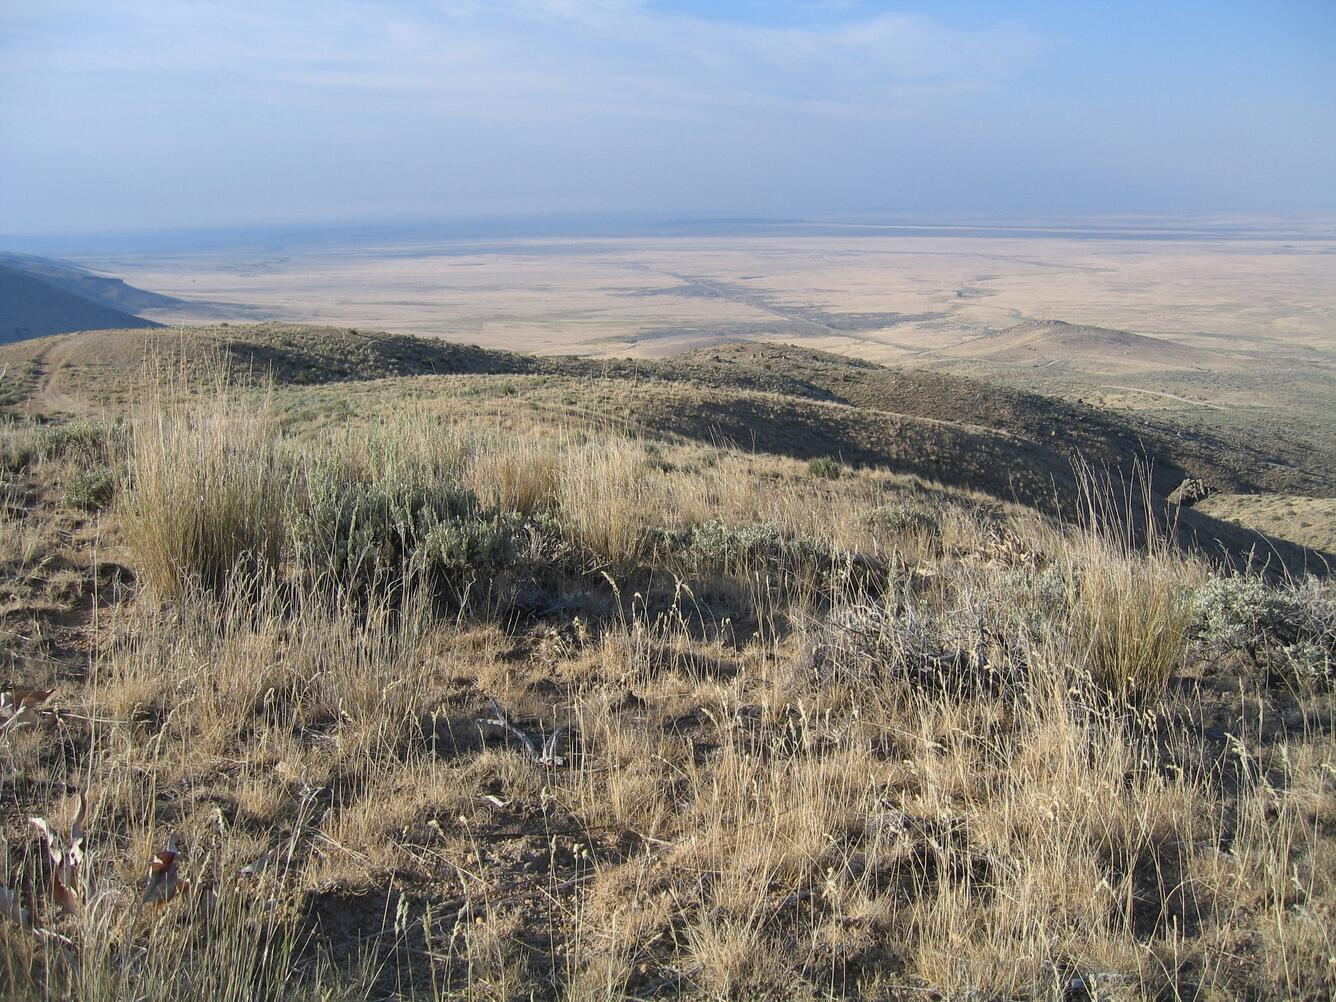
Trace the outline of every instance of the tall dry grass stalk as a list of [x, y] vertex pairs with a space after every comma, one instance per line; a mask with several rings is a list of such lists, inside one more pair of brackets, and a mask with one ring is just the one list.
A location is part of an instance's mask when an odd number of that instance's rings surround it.
[[1201, 582], [1205, 570], [1199, 561], [1176, 548], [1176, 528], [1167, 512], [1157, 506], [1146, 467], [1135, 465], [1129, 480], [1101, 474], [1078, 463], [1078, 532], [1060, 550], [1071, 613], [1072, 640], [1084, 669], [1098, 686], [1122, 698], [1153, 699], [1163, 695], [1174, 672], [1181, 667], [1187, 652], [1191, 622], [1190, 587]]
[[556, 485], [556, 498], [562, 518], [574, 538], [596, 556], [617, 568], [639, 557], [645, 531], [653, 524], [655, 513], [650, 505], [652, 476], [643, 447], [634, 441], [624, 440], [619, 442], [592, 442], [567, 452], [562, 458]]
[[1187, 651], [1192, 614], [1184, 569], [1168, 562], [1153, 563], [1129, 558], [1107, 549], [1086, 553], [1068, 568], [1074, 642], [1094, 683], [1121, 697], [1156, 698], [1163, 695], [1174, 672], [1182, 667]]
[[567, 447], [559, 438], [555, 441], [532, 435], [518, 437], [510, 436], [489, 442], [474, 450], [463, 481], [486, 503], [527, 516], [552, 509], [557, 500], [562, 472], [562, 456]]
[[204, 405], [170, 404], [138, 421], [134, 427], [128, 467], [130, 490], [126, 492], [122, 515], [126, 540], [141, 575], [162, 597], [181, 598], [195, 584], [221, 589], [235, 572], [251, 576], [275, 567], [282, 545], [289, 471], [281, 459], [278, 437], [263, 410], [220, 394]]

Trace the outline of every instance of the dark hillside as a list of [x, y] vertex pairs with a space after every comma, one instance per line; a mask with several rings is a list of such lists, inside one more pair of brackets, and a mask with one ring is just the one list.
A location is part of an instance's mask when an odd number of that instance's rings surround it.
[[114, 328], [151, 328], [159, 325], [126, 312], [96, 303], [22, 271], [0, 264], [0, 344], [74, 331]]
[[101, 275], [67, 262], [24, 254], [0, 253], [0, 266], [23, 272], [46, 283], [99, 305], [133, 314], [148, 310], [178, 307], [182, 301], [173, 297], [137, 288], [126, 283], [123, 279]]
[[845, 403], [867, 409], [991, 428], [1067, 453], [1078, 452], [1097, 465], [1121, 466], [1132, 457], [1152, 460], [1157, 491], [1168, 493], [1187, 475], [1203, 479], [1216, 490], [1234, 493], [1274, 490], [1323, 497], [1336, 496], [1336, 475], [1319, 461], [1298, 469], [1274, 456], [1266, 443], [1234, 435], [1228, 441], [1199, 431], [1189, 431], [1048, 396], [928, 370], [893, 369], [837, 355], [788, 346], [754, 343], [692, 352], [659, 364], [669, 370], [722, 385], [734, 385]]

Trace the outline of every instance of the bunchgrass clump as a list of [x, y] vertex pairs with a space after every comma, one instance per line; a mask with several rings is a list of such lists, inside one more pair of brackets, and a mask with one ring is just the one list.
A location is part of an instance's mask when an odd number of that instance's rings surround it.
[[1174, 672], [1181, 667], [1188, 652], [1192, 619], [1190, 588], [1201, 577], [1201, 569], [1190, 557], [1178, 551], [1173, 541], [1173, 527], [1158, 511], [1147, 470], [1138, 465], [1126, 481], [1082, 466], [1077, 469], [1079, 489], [1077, 519], [1081, 532], [1069, 540], [1060, 559], [1067, 585], [1070, 633], [1076, 667], [1098, 687], [1119, 699], [1143, 702], [1163, 696]]
[[222, 590], [233, 580], [248, 580], [276, 570], [286, 530], [285, 508], [291, 473], [280, 451], [278, 438], [262, 414], [222, 398], [199, 410], [180, 409], [143, 420], [134, 429], [123, 512], [126, 538], [141, 575], [164, 597], [179, 597], [196, 584]]
[[1071, 630], [1077, 653], [1095, 684], [1120, 697], [1142, 700], [1163, 695], [1175, 670], [1181, 667], [1187, 651], [1192, 617], [1189, 592], [1170, 566], [1149, 562], [1110, 551], [1090, 558], [1092, 554], [1070, 569], [1068, 606], [1071, 610]]

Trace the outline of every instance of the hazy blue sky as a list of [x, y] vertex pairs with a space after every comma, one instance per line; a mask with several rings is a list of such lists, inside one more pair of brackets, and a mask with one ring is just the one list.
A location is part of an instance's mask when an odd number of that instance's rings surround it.
[[1336, 0], [913, 2], [633, 0], [0, 0], [0, 233], [526, 212], [649, 211], [744, 215], [957, 211], [975, 213], [1336, 211]]

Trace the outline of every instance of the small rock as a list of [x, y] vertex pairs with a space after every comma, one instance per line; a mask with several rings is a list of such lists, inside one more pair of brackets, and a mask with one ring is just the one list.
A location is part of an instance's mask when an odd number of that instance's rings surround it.
[[1187, 478], [1169, 494], [1168, 499], [1171, 503], [1183, 506], [1190, 506], [1209, 497], [1211, 492], [1209, 488], [1202, 480], [1195, 478]]

